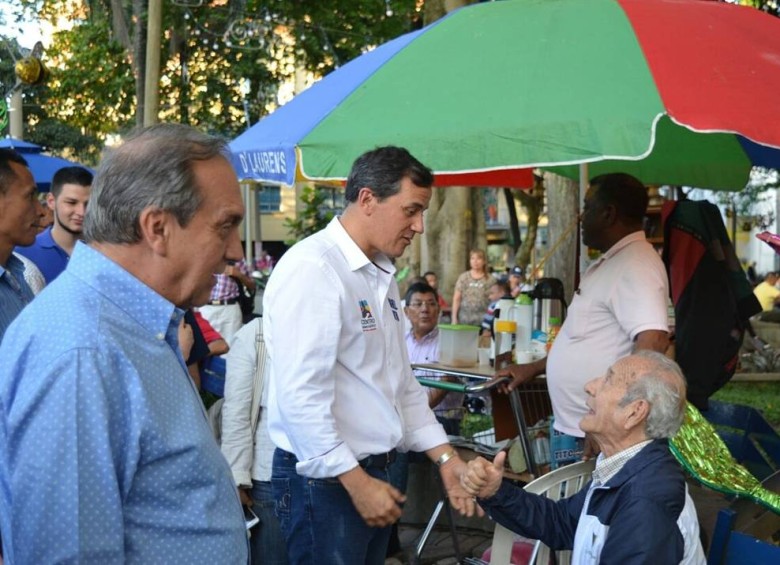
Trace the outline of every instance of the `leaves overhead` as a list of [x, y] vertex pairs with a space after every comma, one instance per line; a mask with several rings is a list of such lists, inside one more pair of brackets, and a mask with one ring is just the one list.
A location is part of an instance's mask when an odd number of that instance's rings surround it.
[[[256, 121], [279, 105], [280, 85], [296, 81], [306, 83], [351, 60], [366, 50], [420, 26], [415, 0], [332, 0], [324, 3], [305, 0], [170, 0], [163, 3], [160, 97], [160, 119], [188, 123], [230, 138]], [[66, 131], [81, 131], [93, 147], [78, 150], [94, 156], [109, 135], [123, 133], [138, 122], [137, 104], [142, 101], [145, 60], [146, 0], [87, 0], [83, 3], [66, 0], [20, 0], [22, 9], [58, 30], [46, 43], [44, 59], [53, 76], [44, 87], [26, 90], [27, 138], [34, 139], [36, 128], [58, 135], [49, 145], [54, 146], [73, 138]], [[5, 83], [8, 72], [4, 59], [0, 79]]]

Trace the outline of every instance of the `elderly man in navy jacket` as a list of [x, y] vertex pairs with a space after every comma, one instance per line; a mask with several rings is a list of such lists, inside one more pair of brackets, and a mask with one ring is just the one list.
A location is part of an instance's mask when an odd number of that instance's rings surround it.
[[705, 563], [695, 509], [689, 496], [682, 471], [668, 449], [667, 439], [675, 434], [684, 419], [686, 384], [677, 364], [657, 352], [641, 351], [613, 363], [605, 375], [586, 383], [588, 412], [580, 423], [581, 429], [595, 438], [601, 448], [591, 482], [587, 487], [570, 498], [555, 501], [530, 493], [502, 480], [505, 453], [500, 453], [492, 463], [480, 458], [469, 463], [469, 472], [462, 477], [462, 483], [494, 520], [511, 530], [542, 541], [553, 549], [572, 549], [572, 563]]

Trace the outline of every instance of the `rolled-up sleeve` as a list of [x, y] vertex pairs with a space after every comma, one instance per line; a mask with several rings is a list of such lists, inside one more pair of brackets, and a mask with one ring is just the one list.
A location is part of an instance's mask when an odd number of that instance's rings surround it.
[[406, 366], [410, 368], [404, 374], [404, 386], [399, 404], [402, 408], [404, 425], [404, 436], [402, 444], [402, 450], [409, 451], [423, 452], [448, 442], [447, 436], [441, 424], [437, 421], [434, 413], [429, 407], [427, 393], [414, 376], [407, 356]]

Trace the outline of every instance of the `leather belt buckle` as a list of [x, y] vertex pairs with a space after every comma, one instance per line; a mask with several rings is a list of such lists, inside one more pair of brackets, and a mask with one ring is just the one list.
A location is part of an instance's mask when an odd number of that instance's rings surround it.
[[386, 469], [389, 465], [395, 461], [396, 457], [396, 450], [394, 449], [388, 452], [368, 456], [358, 462], [361, 467], [365, 469], [370, 468]]

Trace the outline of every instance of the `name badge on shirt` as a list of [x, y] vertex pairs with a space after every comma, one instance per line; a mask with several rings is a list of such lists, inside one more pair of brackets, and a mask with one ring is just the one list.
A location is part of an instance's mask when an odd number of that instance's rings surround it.
[[371, 307], [367, 300], [359, 300], [359, 306], [361, 313], [361, 327], [364, 332], [373, 331], [377, 330], [377, 322], [371, 311]]

